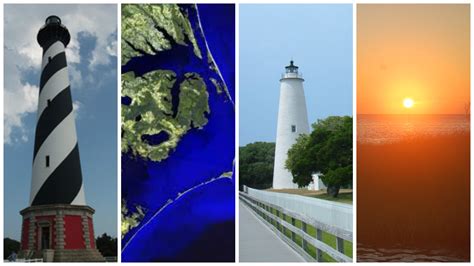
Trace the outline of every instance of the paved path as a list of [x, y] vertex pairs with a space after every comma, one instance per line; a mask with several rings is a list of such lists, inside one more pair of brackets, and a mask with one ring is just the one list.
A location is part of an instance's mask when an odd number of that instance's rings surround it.
[[239, 262], [304, 262], [304, 259], [282, 240], [261, 221], [257, 218], [255, 213], [250, 210], [250, 208], [243, 203], [239, 201]]

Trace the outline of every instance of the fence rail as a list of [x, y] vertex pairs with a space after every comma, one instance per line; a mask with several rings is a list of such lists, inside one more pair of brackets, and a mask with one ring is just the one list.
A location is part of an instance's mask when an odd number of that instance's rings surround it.
[[[323, 261], [323, 252], [335, 260], [341, 262], [352, 262], [352, 258], [344, 254], [344, 240], [352, 242], [352, 231], [345, 230], [332, 225], [326, 224], [313, 217], [287, 209], [270, 202], [257, 198], [251, 193], [254, 189], [246, 188], [244, 191], [239, 193], [239, 198], [255, 212], [259, 215], [258, 217], [264, 222], [294, 249], [308, 261]], [[336, 249], [323, 242], [323, 232], [326, 232], [336, 237]], [[311, 244], [316, 250], [316, 259], [308, 251], [308, 244]], [[308, 226], [314, 227], [316, 231], [316, 238], [309, 234], [308, 230]], [[297, 220], [301, 221], [301, 229], [295, 225]], [[298, 245], [296, 242], [297, 236], [302, 240]], [[289, 236], [286, 235], [287, 230], [289, 230]], [[267, 193], [276, 193], [274, 192], [264, 192]], [[271, 210], [275, 210], [276, 214]]]
[[250, 196], [259, 200], [267, 202], [285, 209], [312, 219], [324, 225], [330, 225], [334, 228], [347, 233], [352, 239], [353, 221], [353, 210], [352, 205], [318, 199], [305, 196], [283, 193], [278, 193], [250, 188], [248, 187], [246, 190]]

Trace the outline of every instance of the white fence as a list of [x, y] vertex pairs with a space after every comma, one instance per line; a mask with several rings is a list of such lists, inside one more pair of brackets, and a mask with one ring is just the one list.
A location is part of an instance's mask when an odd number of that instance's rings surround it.
[[352, 233], [353, 229], [353, 209], [352, 205], [334, 202], [292, 194], [278, 193], [247, 188], [248, 195], [256, 199], [264, 201], [278, 206], [286, 210], [294, 212], [314, 219], [320, 222], [340, 229]]
[[[240, 194], [240, 199], [260, 216], [262, 221], [268, 225], [279, 236], [308, 261], [323, 261], [323, 251], [336, 261], [343, 262], [349, 262], [353, 260], [345, 254], [344, 241], [348, 241], [352, 243], [352, 205], [338, 203], [296, 195], [264, 191], [244, 187], [244, 192]], [[336, 237], [336, 247], [334, 248], [323, 242], [323, 232], [326, 232]], [[316, 259], [308, 251], [308, 243], [316, 248]], [[316, 229], [316, 237], [313, 236], [308, 233], [308, 224]], [[301, 227], [296, 226], [296, 220], [301, 221]], [[295, 239], [297, 235], [301, 238], [301, 243]], [[284, 233], [290, 231], [290, 236]]]

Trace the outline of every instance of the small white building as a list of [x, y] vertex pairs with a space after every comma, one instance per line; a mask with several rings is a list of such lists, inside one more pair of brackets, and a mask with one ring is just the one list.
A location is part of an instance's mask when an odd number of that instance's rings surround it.
[[319, 172], [318, 174], [313, 174], [312, 177], [313, 177], [312, 181], [308, 186], [308, 190], [322, 190], [327, 189], [327, 188], [319, 177], [320, 176]]

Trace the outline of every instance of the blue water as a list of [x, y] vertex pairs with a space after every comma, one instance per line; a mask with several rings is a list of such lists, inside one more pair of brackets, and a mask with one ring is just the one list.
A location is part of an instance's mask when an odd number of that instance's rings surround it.
[[220, 67], [224, 65], [235, 66], [235, 6], [232, 4], [222, 4], [218, 5], [212, 4], [200, 4], [199, 7], [200, 20], [206, 36], [207, 43], [215, 61], [216, 62], [227, 85], [230, 94], [234, 96], [235, 90], [234, 86], [235, 82], [235, 67]]
[[[133, 71], [139, 76], [157, 69], [169, 69], [176, 73], [178, 85], [171, 89], [179, 96], [179, 84], [186, 72], [196, 72], [205, 80], [208, 89], [210, 113], [208, 117], [208, 124], [202, 129], [191, 129], [180, 141], [175, 151], [171, 152], [168, 158], [158, 163], [134, 156], [129, 153], [122, 155], [122, 197], [126, 199], [129, 210], [136, 211], [135, 206], [140, 205], [146, 209], [146, 214], [139, 227], [132, 229], [122, 240], [122, 261], [216, 261], [234, 261], [234, 192], [235, 182], [234, 178], [223, 178], [201, 185], [202, 183], [218, 177], [223, 173], [233, 171], [234, 149], [234, 131], [235, 111], [233, 103], [224, 93], [218, 94], [210, 79], [223, 80], [207, 67], [206, 39], [218, 67], [221, 71], [232, 98], [234, 97], [234, 78], [235, 47], [229, 47], [234, 45], [234, 5], [224, 8], [220, 5], [206, 5], [201, 14], [201, 5], [199, 5], [201, 21], [211, 29], [204, 28], [205, 38], [201, 35], [196, 10], [189, 5], [181, 5], [182, 9], [188, 12], [203, 59], [196, 58], [190, 46], [173, 45], [173, 49], [153, 55], [149, 55], [133, 58], [122, 68], [122, 72]], [[177, 195], [196, 186], [196, 188], [178, 199]], [[213, 24], [227, 25], [211, 28]], [[203, 249], [202, 245], [209, 245], [210, 249]], [[232, 36], [231, 40], [226, 39], [225, 34]], [[162, 209], [170, 200], [174, 202]], [[208, 243], [201, 243], [204, 238]]]
[[132, 100], [130, 97], [126, 96], [125, 97], [121, 97], [121, 104], [126, 105], [127, 105], [127, 106], [131, 104]]
[[150, 145], [158, 145], [170, 139], [169, 133], [168, 133], [165, 131], [161, 131], [157, 134], [151, 135], [142, 135], [142, 141], [144, 141]]

